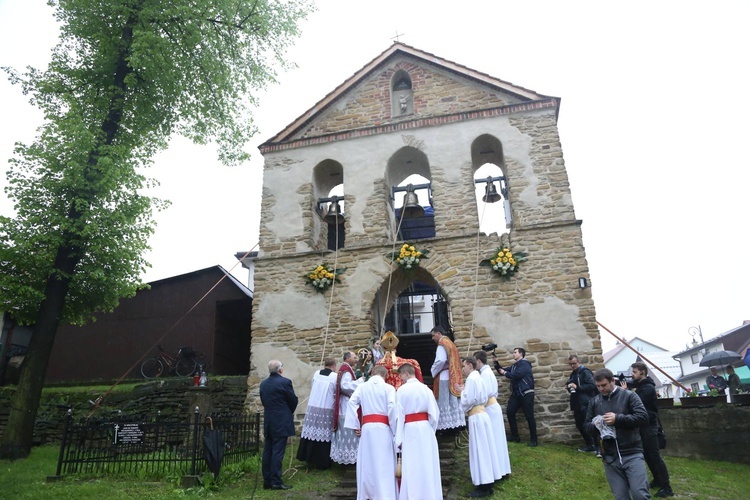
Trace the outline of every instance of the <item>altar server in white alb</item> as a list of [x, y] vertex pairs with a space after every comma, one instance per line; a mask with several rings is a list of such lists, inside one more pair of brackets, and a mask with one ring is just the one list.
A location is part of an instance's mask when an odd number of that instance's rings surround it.
[[492, 450], [495, 440], [492, 424], [484, 406], [488, 398], [481, 376], [476, 369], [476, 359], [472, 356], [463, 359], [462, 372], [465, 378], [465, 383], [456, 388], [461, 391], [461, 404], [468, 417], [469, 445], [469, 462], [472, 482], [476, 489], [467, 496], [472, 498], [490, 496], [493, 492], [494, 481], [502, 478], [502, 473], [497, 456]]
[[[395, 388], [385, 382], [386, 368], [382, 366], [375, 366], [369, 380], [356, 388], [348, 403], [347, 413], [344, 427], [354, 430], [360, 437], [356, 465], [357, 487], [357, 500], [395, 500], [398, 494], [395, 474], [396, 468], [396, 453], [394, 443], [397, 417]], [[357, 410], [361, 407], [362, 413], [362, 424], [360, 430], [360, 422], [357, 416]]]
[[356, 463], [359, 440], [352, 429], [348, 429], [344, 425], [346, 418], [349, 399], [359, 384], [364, 383], [364, 377], [356, 378], [354, 369], [352, 365], [356, 363], [357, 357], [353, 351], [344, 353], [343, 362], [339, 368], [336, 386], [334, 413], [334, 432], [331, 445], [331, 458], [334, 462], [344, 465], [350, 465]]
[[396, 394], [398, 413], [398, 419], [395, 442], [397, 450], [401, 449], [402, 467], [399, 500], [443, 500], [438, 446], [435, 434], [439, 417], [439, 410], [432, 391], [416, 378], [414, 366], [405, 363], [398, 370], [402, 383]]
[[498, 381], [491, 367], [487, 365], [487, 353], [482, 350], [474, 352], [474, 356], [477, 361], [477, 368], [484, 383], [485, 388], [487, 392], [488, 399], [485, 405], [485, 409], [490, 418], [495, 436], [495, 442], [493, 449], [497, 456], [503, 476], [511, 474], [511, 468], [504, 422], [501, 407], [497, 401], [498, 391]]
[[307, 462], [308, 466], [319, 469], [328, 469], [332, 464], [330, 456], [333, 428], [336, 382], [337, 384], [336, 361], [332, 357], [324, 360], [324, 368], [313, 375], [311, 392], [309, 398], [302, 429], [300, 442], [297, 454], [298, 460]]

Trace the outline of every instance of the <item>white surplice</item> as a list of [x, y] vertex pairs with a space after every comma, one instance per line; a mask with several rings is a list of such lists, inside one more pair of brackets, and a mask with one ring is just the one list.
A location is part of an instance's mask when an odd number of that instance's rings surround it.
[[431, 368], [431, 373], [434, 379], [439, 380], [438, 406], [440, 410], [440, 418], [437, 429], [440, 430], [451, 429], [465, 426], [466, 424], [464, 412], [461, 409], [460, 400], [450, 392], [449, 367], [449, 363], [447, 351], [442, 345], [438, 345], [436, 351], [435, 359]]
[[[511, 468], [506, 435], [501, 406], [497, 403], [485, 407], [486, 411], [490, 418], [495, 436], [495, 445], [493, 449], [497, 456], [500, 466], [501, 472], [505, 475], [511, 473]], [[498, 381], [492, 370], [488, 365], [484, 365], [479, 371], [484, 384], [488, 399], [493, 397], [497, 400], [498, 392]]]
[[322, 370], [314, 373], [311, 391], [301, 433], [301, 438], [305, 438], [312, 441], [325, 442], [330, 442], [333, 434], [333, 424], [335, 397], [335, 388], [337, 380], [337, 372], [332, 372], [327, 375], [320, 374]]
[[[398, 500], [439, 500], [443, 498], [438, 446], [435, 434], [439, 417], [439, 410], [433, 392], [424, 384], [415, 378], [411, 378], [396, 391], [396, 399], [398, 411], [398, 419], [395, 442], [397, 448], [401, 445], [402, 465], [402, 474]], [[413, 413], [428, 413], [428, 420], [405, 423], [405, 416]]]
[[349, 429], [360, 429], [360, 424], [356, 410], [361, 407], [364, 420], [369, 415], [383, 415], [388, 417], [389, 424], [377, 422], [363, 424], [358, 451], [356, 467], [358, 500], [395, 500], [397, 496], [397, 484], [395, 475], [396, 461], [396, 453], [394, 443], [394, 435], [396, 431], [397, 412], [396, 407], [396, 390], [379, 375], [374, 375], [366, 382], [357, 387], [349, 400], [346, 419], [344, 426]]
[[350, 397], [359, 385], [363, 383], [365, 379], [361, 378], [355, 380], [349, 372], [345, 371], [342, 375], [340, 383], [341, 387], [340, 391], [339, 400], [338, 429], [334, 433], [331, 446], [331, 459], [335, 462], [344, 465], [354, 464], [357, 459], [357, 455], [359, 439], [355, 434], [353, 429], [346, 428], [344, 424], [346, 419], [348, 404]]
[[[491, 484], [503, 476], [497, 455], [491, 450], [496, 440], [489, 415], [484, 410], [468, 417], [469, 445], [469, 462], [472, 481], [473, 485]], [[475, 406], [479, 405], [484, 406], [487, 400], [487, 393], [480, 373], [474, 369], [466, 378], [465, 385], [461, 395], [461, 403], [463, 411], [468, 412]]]

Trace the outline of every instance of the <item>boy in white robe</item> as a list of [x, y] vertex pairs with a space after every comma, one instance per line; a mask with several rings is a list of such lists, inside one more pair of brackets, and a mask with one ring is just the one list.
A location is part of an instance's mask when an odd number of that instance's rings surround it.
[[491, 368], [487, 364], [487, 353], [482, 350], [474, 352], [474, 356], [477, 361], [477, 368], [480, 374], [487, 392], [488, 400], [485, 405], [485, 409], [491, 420], [495, 437], [495, 443], [493, 450], [496, 454], [498, 458], [503, 476], [510, 474], [511, 470], [507, 440], [501, 407], [497, 401], [498, 391], [498, 381]]
[[344, 354], [343, 361], [339, 369], [336, 392], [338, 396], [334, 410], [334, 433], [332, 439], [330, 456], [333, 461], [342, 465], [350, 465], [356, 463], [359, 440], [352, 429], [348, 429], [344, 425], [346, 418], [349, 399], [359, 384], [364, 383], [364, 377], [356, 378], [352, 363], [356, 363], [357, 357], [354, 352], [348, 352]]
[[[393, 439], [396, 429], [397, 412], [396, 407], [396, 390], [385, 382], [386, 368], [377, 365], [373, 370], [370, 379], [356, 388], [349, 400], [344, 427], [354, 430], [360, 437], [356, 465], [357, 487], [357, 500], [395, 500], [397, 496], [397, 484], [395, 475], [396, 465], [396, 453]], [[357, 415], [357, 410], [362, 407], [362, 428]]]
[[443, 496], [437, 439], [435, 435], [439, 418], [439, 409], [433, 393], [428, 387], [417, 379], [413, 365], [405, 364], [398, 369], [402, 384], [396, 393], [398, 419], [395, 442], [397, 449], [401, 447], [402, 467], [399, 500], [442, 500]]
[[477, 488], [467, 496], [473, 498], [483, 497], [492, 495], [494, 481], [501, 478], [500, 465], [496, 455], [491, 448], [495, 441], [495, 437], [490, 419], [485, 409], [484, 405], [488, 399], [482, 378], [476, 368], [476, 361], [474, 357], [463, 358], [462, 372], [465, 378], [465, 385], [457, 385], [456, 389], [461, 391], [461, 404], [468, 417], [469, 445], [469, 462], [472, 482]]

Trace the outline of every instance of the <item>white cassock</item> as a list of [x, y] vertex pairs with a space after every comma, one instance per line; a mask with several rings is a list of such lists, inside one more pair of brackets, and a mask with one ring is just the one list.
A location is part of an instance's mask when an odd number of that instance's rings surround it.
[[[402, 463], [402, 474], [399, 495], [399, 500], [439, 500], [443, 498], [438, 446], [435, 434], [439, 417], [439, 410], [432, 390], [415, 378], [411, 378], [396, 391], [396, 399], [398, 411], [398, 419], [395, 442], [397, 449], [401, 445]], [[406, 415], [425, 413], [429, 419], [405, 423]]]
[[[397, 496], [397, 484], [395, 475], [396, 463], [396, 453], [393, 439], [396, 429], [397, 412], [396, 407], [396, 391], [391, 385], [387, 384], [381, 376], [375, 374], [366, 382], [358, 386], [349, 400], [346, 419], [344, 425], [347, 429], [360, 429], [360, 424], [357, 414], [357, 408], [362, 407], [363, 422], [356, 464], [357, 500], [395, 500]], [[389, 420], [387, 424], [383, 422], [366, 422], [370, 419], [380, 418]]]
[[495, 398], [495, 403], [485, 406], [486, 411], [490, 418], [495, 436], [495, 445], [493, 450], [496, 454], [500, 465], [501, 472], [505, 475], [511, 473], [511, 468], [506, 435], [501, 406], [497, 403], [498, 389], [498, 381], [489, 365], [484, 365], [480, 371], [480, 374], [487, 392], [488, 399]]
[[344, 424], [347, 414], [348, 404], [350, 397], [358, 386], [364, 382], [363, 377], [355, 380], [349, 372], [344, 372], [340, 382], [341, 386], [338, 404], [339, 404], [338, 427], [333, 436], [331, 447], [331, 459], [335, 462], [344, 465], [354, 464], [357, 460], [357, 456], [359, 440], [352, 429], [347, 429]]
[[[492, 450], [495, 440], [494, 433], [489, 415], [483, 409], [468, 417], [469, 445], [469, 463], [473, 485], [490, 484], [503, 476], [497, 456]], [[484, 406], [488, 398], [481, 375], [478, 371], [474, 369], [466, 379], [464, 389], [461, 394], [461, 401], [462, 409], [468, 413], [476, 406]]]

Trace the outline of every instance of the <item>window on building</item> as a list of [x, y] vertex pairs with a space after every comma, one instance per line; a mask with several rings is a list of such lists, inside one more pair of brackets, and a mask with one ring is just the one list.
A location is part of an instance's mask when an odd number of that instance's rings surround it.
[[699, 363], [701, 358], [699, 353], [695, 353], [691, 355], [691, 358], [692, 364], [697, 364]]
[[315, 218], [313, 232], [313, 245], [318, 248], [324, 247], [330, 250], [335, 250], [345, 247], [345, 209], [343, 175], [343, 168], [341, 164], [333, 160], [328, 159], [318, 164], [313, 170], [313, 205], [318, 217]]
[[[395, 212], [396, 218], [399, 223], [399, 230], [398, 239], [404, 241], [410, 241], [433, 237], [436, 235], [433, 209], [430, 194], [430, 181], [419, 175], [415, 174], [410, 176], [399, 185], [399, 188], [407, 188], [410, 186], [414, 188], [412, 196], [408, 195], [408, 191], [397, 191], [394, 196]], [[409, 217], [405, 216], [401, 218], [405, 209], [404, 204], [406, 200], [414, 200], [416, 196], [416, 202], [423, 212], [422, 215]], [[415, 207], [406, 207], [406, 210], [411, 210]]]
[[512, 227], [512, 215], [509, 197], [508, 181], [504, 171], [505, 167], [502, 146], [498, 139], [490, 135], [483, 135], [474, 140], [471, 147], [472, 162], [474, 170], [474, 181], [480, 231], [488, 235], [493, 233], [502, 234]]
[[407, 146], [400, 149], [389, 159], [386, 171], [386, 184], [389, 190], [389, 196], [388, 201], [391, 209], [389, 213], [392, 234], [396, 235], [396, 240], [407, 241], [412, 241], [436, 236], [431, 186], [431, 174], [429, 165], [426, 155], [418, 149], [419, 143], [414, 146]]

